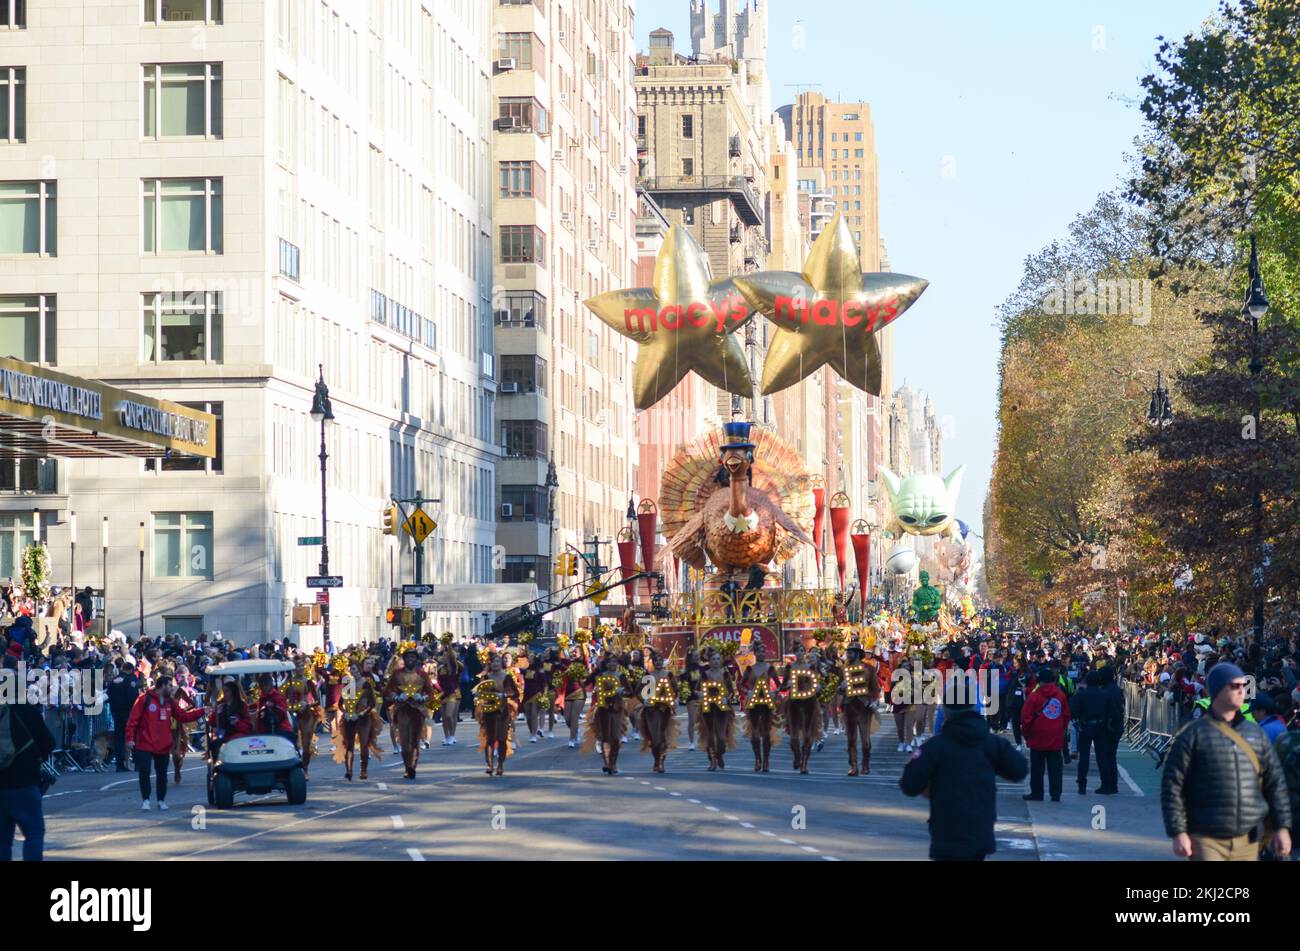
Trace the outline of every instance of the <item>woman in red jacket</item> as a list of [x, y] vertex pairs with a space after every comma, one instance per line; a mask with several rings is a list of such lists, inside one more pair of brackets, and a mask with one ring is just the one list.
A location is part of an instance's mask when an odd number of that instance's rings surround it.
[[1031, 753], [1030, 793], [1024, 796], [1024, 800], [1043, 801], [1043, 774], [1046, 767], [1052, 801], [1061, 801], [1063, 770], [1063, 750], [1070, 717], [1070, 711], [1067, 697], [1056, 681], [1054, 668], [1041, 672], [1037, 683], [1025, 701], [1021, 715], [1022, 731]]
[[150, 771], [151, 765], [157, 779], [157, 800], [159, 809], [166, 811], [167, 769], [173, 745], [173, 721], [180, 723], [194, 722], [203, 715], [203, 707], [190, 707], [173, 696], [172, 677], [164, 675], [157, 679], [153, 688], [140, 695], [133, 706], [126, 725], [125, 734], [127, 750], [135, 749], [135, 762], [138, 770], [143, 812], [150, 809]]

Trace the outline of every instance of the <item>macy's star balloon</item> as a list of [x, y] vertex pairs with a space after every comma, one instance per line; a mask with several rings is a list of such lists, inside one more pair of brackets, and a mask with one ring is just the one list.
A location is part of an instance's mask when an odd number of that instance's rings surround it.
[[881, 388], [881, 353], [873, 334], [900, 316], [928, 286], [929, 281], [906, 275], [883, 272], [862, 272], [857, 251], [846, 220], [838, 212], [813, 245], [801, 274], [787, 271], [764, 271], [734, 278], [734, 282], [749, 304], [767, 316], [779, 328], [768, 349], [762, 377], [762, 394], [767, 395], [788, 388], [827, 364], [857, 388], [878, 396]]
[[634, 406], [643, 411], [664, 397], [692, 370], [713, 385], [733, 394], [752, 396], [753, 384], [742, 348], [732, 333], [752, 318], [752, 312], [730, 279], [713, 282], [707, 257], [690, 233], [674, 224], [658, 253], [651, 287], [608, 291], [584, 302], [605, 324], [640, 344], [633, 377]]

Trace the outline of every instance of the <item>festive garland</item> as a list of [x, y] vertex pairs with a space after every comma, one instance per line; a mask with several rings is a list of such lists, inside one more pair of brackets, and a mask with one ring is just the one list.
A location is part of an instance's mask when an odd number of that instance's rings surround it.
[[518, 639], [519, 643], [526, 646], [534, 640], [535, 636], [534, 632], [530, 631], [525, 631], [519, 634]]
[[828, 674], [818, 693], [818, 698], [823, 704], [827, 704], [831, 703], [839, 687], [840, 679], [837, 674], [832, 673]]
[[24, 551], [21, 576], [24, 592], [28, 597], [41, 602], [48, 598], [50, 590], [49, 580], [50, 574], [50, 565], [48, 551], [44, 544], [31, 544]]

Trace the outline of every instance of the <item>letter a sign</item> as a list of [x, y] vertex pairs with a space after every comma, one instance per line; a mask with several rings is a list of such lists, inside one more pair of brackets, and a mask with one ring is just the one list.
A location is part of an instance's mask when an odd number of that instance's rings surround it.
[[426, 513], [421, 509], [417, 509], [409, 518], [404, 521], [402, 527], [412, 538], [417, 545], [422, 544], [429, 534], [437, 528], [437, 523]]

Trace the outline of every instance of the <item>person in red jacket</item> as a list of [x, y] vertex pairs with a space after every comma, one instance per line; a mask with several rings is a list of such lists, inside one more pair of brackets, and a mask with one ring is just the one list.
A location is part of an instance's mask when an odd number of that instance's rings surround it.
[[226, 740], [251, 735], [255, 732], [249, 707], [238, 681], [235, 677], [227, 677], [223, 683], [218, 705], [211, 710], [209, 720], [215, 740], [209, 744], [209, 759], [215, 762], [217, 752]]
[[271, 674], [265, 673], [259, 676], [260, 697], [257, 712], [256, 727], [260, 733], [271, 733], [283, 736], [296, 744], [296, 739], [289, 716], [287, 700], [275, 685]]
[[151, 766], [157, 778], [157, 800], [159, 809], [166, 811], [167, 769], [173, 745], [173, 721], [184, 723], [194, 722], [203, 715], [203, 707], [191, 707], [173, 696], [172, 677], [163, 675], [157, 678], [154, 687], [138, 697], [129, 715], [125, 731], [127, 750], [134, 749], [144, 812], [150, 809], [150, 772]]
[[1030, 792], [1022, 798], [1032, 801], [1043, 801], [1043, 774], [1046, 767], [1052, 801], [1061, 801], [1063, 775], [1063, 750], [1070, 717], [1069, 702], [1064, 692], [1057, 683], [1054, 670], [1044, 673], [1026, 699], [1021, 714], [1022, 732], [1031, 752], [1030, 770]]

